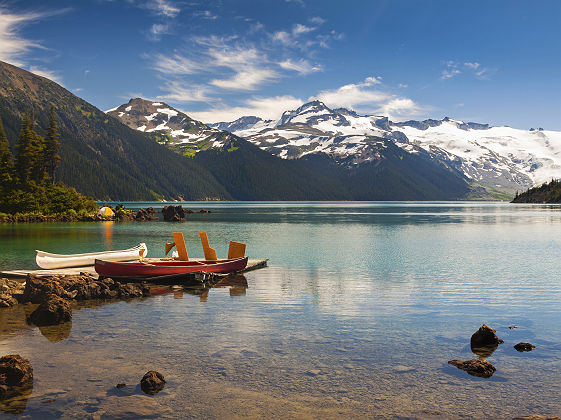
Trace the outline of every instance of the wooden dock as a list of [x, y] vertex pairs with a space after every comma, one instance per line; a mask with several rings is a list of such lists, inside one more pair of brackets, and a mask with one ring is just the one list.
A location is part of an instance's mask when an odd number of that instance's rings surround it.
[[[91, 275], [96, 278], [98, 277], [93, 266], [84, 266], [82, 267], [65, 268], [50, 270], [41, 269], [23, 270], [12, 270], [0, 271], [0, 277], [4, 277], [12, 279], [23, 279], [29, 274], [35, 275], [41, 277], [45, 277], [57, 275], [78, 275], [81, 273], [86, 273]], [[219, 279], [226, 276], [226, 274], [196, 272], [185, 275], [186, 278], [202, 283]], [[268, 259], [249, 259], [246, 268], [239, 273], [243, 273], [257, 269], [266, 267]], [[148, 262], [152, 259], [145, 259], [144, 261]], [[192, 259], [195, 260], [203, 260], [201, 259]]]

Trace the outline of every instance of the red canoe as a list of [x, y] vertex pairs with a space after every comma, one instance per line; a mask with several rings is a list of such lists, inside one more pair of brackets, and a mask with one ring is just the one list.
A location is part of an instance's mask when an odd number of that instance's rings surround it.
[[211, 260], [193, 261], [159, 261], [137, 262], [118, 262], [99, 260], [95, 259], [95, 270], [99, 276], [108, 277], [148, 278], [153, 277], [184, 274], [196, 272], [221, 273], [225, 274], [240, 271], [247, 267], [248, 257], [212, 261]]

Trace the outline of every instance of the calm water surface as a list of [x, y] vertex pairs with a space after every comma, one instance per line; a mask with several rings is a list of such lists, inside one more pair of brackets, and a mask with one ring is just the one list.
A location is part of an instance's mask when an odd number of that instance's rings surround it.
[[[167, 418], [317, 417], [444, 418], [509, 418], [527, 414], [561, 415], [561, 310], [560, 252], [561, 246], [561, 207], [494, 203], [186, 203], [186, 208], [209, 208], [213, 213], [190, 215], [185, 223], [171, 225], [164, 222], [19, 225], [0, 225], [0, 269], [34, 267], [34, 249], [63, 253], [126, 248], [145, 241], [151, 257], [163, 256], [163, 242], [170, 241], [172, 229], [184, 232], [190, 257], [202, 257], [198, 231], [206, 231], [219, 256], [226, 255], [228, 240], [246, 242], [249, 257], [270, 258], [269, 267], [245, 274], [247, 288], [238, 286], [170, 293], [126, 302], [89, 302], [75, 306], [71, 324], [40, 329], [25, 325], [25, 314], [34, 308], [22, 305], [0, 311], [0, 355], [18, 353], [31, 361], [35, 374], [33, 389], [18, 401], [0, 404], [0, 416], [50, 418], [160, 417]], [[483, 323], [491, 325], [505, 342], [488, 359], [498, 370], [490, 379], [475, 378], [447, 364], [447, 360], [475, 358], [468, 345], [471, 334]], [[152, 369], [162, 372], [167, 380], [166, 389], [153, 397], [144, 395], [136, 386], [144, 373]], [[522, 340], [538, 347], [531, 353], [517, 353], [512, 346]], [[116, 383], [127, 383], [127, 388], [116, 390]], [[139, 203], [143, 207], [157, 203]]]

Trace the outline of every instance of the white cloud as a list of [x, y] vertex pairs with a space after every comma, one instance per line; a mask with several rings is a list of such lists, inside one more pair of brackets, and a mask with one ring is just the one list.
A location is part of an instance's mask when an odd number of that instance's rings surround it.
[[29, 69], [30, 72], [39, 76], [41, 76], [51, 80], [59, 84], [59, 85], [63, 85], [63, 82], [61, 76], [59, 75], [54, 71], [43, 68], [42, 68], [35, 66], [30, 66]]
[[146, 6], [149, 9], [155, 12], [156, 14], [167, 17], [172, 18], [176, 17], [180, 12], [181, 10], [177, 7], [167, 0], [154, 0], [147, 3]]
[[215, 20], [219, 17], [213, 13], [209, 10], [205, 10], [203, 11], [198, 11], [193, 14], [194, 16], [209, 20]]
[[310, 26], [299, 23], [293, 24], [291, 31], [283, 30], [269, 34], [272, 41], [280, 44], [285, 47], [296, 48], [301, 50], [305, 50], [315, 46], [319, 46], [323, 48], [329, 48], [331, 41], [343, 39], [343, 35], [338, 33], [333, 30], [327, 33], [319, 33], [310, 37], [304, 38], [311, 33], [318, 30], [320, 26], [326, 21], [319, 17], [314, 17], [309, 20], [315, 26]]
[[475, 70], [479, 68], [480, 67], [480, 63], [476, 62], [465, 62], [464, 65], [465, 66], [467, 67]]
[[326, 20], [318, 16], [316, 16], [309, 19], [310, 22], [317, 25], [321, 25], [326, 22]]
[[162, 35], [169, 33], [169, 25], [167, 24], [153, 24], [150, 29], [150, 34], [154, 40], [159, 40], [161, 36]]
[[298, 36], [305, 33], [311, 32], [318, 28], [314, 27], [311, 27], [298, 23], [293, 26], [292, 33], [294, 36]]
[[461, 73], [461, 71], [457, 69], [444, 69], [441, 74], [440, 78], [443, 80], [451, 79]]
[[[187, 58], [178, 54], [169, 57], [163, 54], [159, 54], [154, 57], [153, 64], [153, 68], [158, 71], [165, 74], [178, 75], [194, 74], [201, 71], [205, 68], [201, 63]], [[145, 55], [146, 59], [149, 56]]]
[[387, 116], [391, 119], [396, 120], [403, 119], [407, 119], [420, 114], [422, 108], [412, 100], [408, 98], [394, 98], [385, 103], [381, 104], [375, 113], [381, 114]]
[[317, 72], [323, 71], [323, 67], [320, 65], [314, 65], [310, 64], [307, 60], [303, 59], [296, 61], [290, 59], [286, 60], [278, 63], [280, 67], [286, 70], [290, 70], [298, 72], [300, 74], [304, 75], [312, 73]]
[[382, 89], [381, 77], [367, 77], [363, 82], [352, 84], [348, 84], [332, 90], [325, 90], [321, 91], [316, 95], [307, 99], [309, 100], [318, 99], [331, 108], [343, 107], [355, 110], [362, 113], [371, 114], [379, 114], [387, 116], [391, 119], [400, 119], [417, 115], [424, 109], [410, 98], [399, 97], [388, 91]]
[[[414, 118], [428, 109], [419, 105], [412, 99], [403, 97], [381, 90], [381, 77], [367, 77], [363, 82], [352, 84], [348, 84], [332, 90], [324, 90], [306, 100], [308, 101], [319, 99], [331, 108], [345, 107], [367, 114], [385, 115], [395, 120]], [[235, 120], [243, 116], [255, 116], [265, 119], [278, 119], [284, 111], [299, 108], [305, 101], [290, 95], [270, 97], [253, 97], [246, 100], [239, 106], [215, 106], [203, 111], [186, 111], [187, 114], [196, 119], [208, 123]]]
[[29, 40], [22, 37], [19, 32], [23, 25], [34, 22], [48, 15], [45, 14], [31, 12], [16, 14], [8, 12], [8, 10], [0, 5], [0, 60], [5, 61], [17, 66], [21, 66], [25, 63], [21, 60], [23, 55], [33, 48], [41, 48], [41, 45], [35, 41]]
[[[367, 77], [363, 82], [355, 84], [348, 84], [333, 90], [324, 90], [319, 92], [315, 97], [330, 107], [339, 107], [354, 108], [361, 105], [377, 103], [391, 98], [391, 95], [378, 89], [370, 88], [381, 83], [378, 77]], [[308, 99], [312, 100], [313, 96]]]
[[233, 121], [243, 116], [257, 116], [264, 119], [278, 119], [285, 110], [295, 109], [304, 104], [302, 100], [289, 95], [284, 96], [279, 96], [263, 98], [251, 98], [244, 101], [243, 105], [234, 107], [217, 107], [204, 111], [197, 112], [195, 111], [185, 111], [188, 115], [197, 120], [207, 123], [212, 123], [224, 121]]
[[463, 73], [467, 74], [471, 74], [480, 79], [486, 79], [490, 69], [483, 67], [480, 63], [476, 61], [471, 62], [467, 61], [462, 63], [450, 60], [445, 63], [445, 67], [442, 71], [440, 77], [441, 80], [448, 80], [453, 78]]
[[181, 103], [194, 102], [209, 102], [211, 99], [207, 95], [207, 89], [203, 86], [194, 86], [186, 87], [185, 84], [177, 80], [167, 82], [160, 88], [167, 93], [157, 96], [157, 99], [167, 100]]
[[232, 77], [228, 79], [214, 79], [210, 81], [210, 84], [226, 90], [255, 90], [263, 83], [277, 77], [277, 73], [268, 69], [260, 69], [256, 67], [249, 66], [244, 69], [239, 71]]

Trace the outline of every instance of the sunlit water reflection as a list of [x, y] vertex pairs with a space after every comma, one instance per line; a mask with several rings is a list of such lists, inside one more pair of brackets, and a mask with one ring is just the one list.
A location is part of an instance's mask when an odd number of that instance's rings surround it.
[[[72, 324], [43, 330], [25, 325], [26, 306], [0, 310], [0, 354], [18, 353], [30, 360], [36, 373], [32, 392], [26, 402], [24, 415], [43, 417], [230, 417], [340, 417], [344, 416], [436, 418], [505, 418], [534, 413], [561, 415], [559, 400], [561, 361], [559, 246], [561, 242], [561, 208], [554, 206], [524, 206], [490, 203], [274, 203], [212, 204], [187, 204], [187, 208], [209, 207], [214, 213], [190, 215], [186, 223], [61, 224], [0, 226], [0, 267], [31, 267], [34, 248], [63, 253], [127, 247], [142, 241], [148, 244], [149, 256], [160, 256], [172, 230], [184, 231], [190, 256], [203, 257], [197, 233], [205, 230], [218, 255], [225, 255], [229, 239], [247, 242], [249, 256], [270, 258], [269, 268], [245, 274], [248, 288], [237, 286], [201, 291], [179, 291], [127, 302], [91, 302], [74, 308]], [[505, 342], [488, 359], [498, 370], [490, 379], [472, 377], [447, 364], [448, 359], [473, 359], [468, 337], [484, 322], [494, 327]], [[153, 369], [163, 372], [168, 383], [163, 391], [152, 397], [144, 395], [137, 385], [145, 371]], [[518, 353], [512, 345], [525, 340], [538, 347], [531, 353]], [[128, 384], [118, 391], [116, 383]]]

